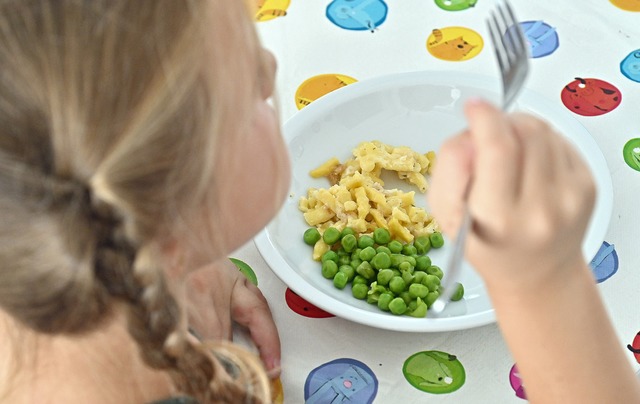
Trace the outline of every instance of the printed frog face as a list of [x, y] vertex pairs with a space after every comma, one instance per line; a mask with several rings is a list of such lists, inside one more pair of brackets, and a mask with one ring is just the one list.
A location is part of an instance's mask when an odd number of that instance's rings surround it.
[[640, 138], [636, 138], [628, 141], [625, 145], [623, 149], [623, 155], [624, 159], [628, 166], [635, 170], [640, 171]]
[[630, 53], [621, 63], [620, 68], [622, 73], [628, 78], [636, 82], [640, 82], [640, 48]]
[[287, 288], [285, 292], [285, 300], [290, 309], [296, 313], [305, 317], [312, 318], [323, 318], [334, 317], [334, 315], [325, 311], [310, 303], [304, 299], [288, 288]]
[[438, 351], [426, 351], [415, 354], [406, 360], [403, 368], [403, 372], [409, 383], [418, 389], [426, 392], [439, 394], [453, 392], [462, 386], [465, 381], [465, 372], [463, 366], [455, 356], [450, 354]]
[[580, 115], [587, 116], [595, 116], [604, 114], [609, 112], [616, 108], [620, 103], [622, 98], [620, 92], [616, 87], [609, 83], [598, 79], [590, 78], [585, 79], [577, 77], [574, 81], [566, 85], [561, 93], [561, 99], [565, 106], [572, 111]]

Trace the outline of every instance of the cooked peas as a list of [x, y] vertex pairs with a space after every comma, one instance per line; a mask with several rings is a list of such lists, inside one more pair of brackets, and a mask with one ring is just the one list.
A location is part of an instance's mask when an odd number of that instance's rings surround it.
[[379, 270], [386, 269], [390, 268], [391, 263], [391, 259], [389, 255], [387, 253], [383, 252], [379, 252], [371, 259], [371, 263], [374, 268]]
[[423, 255], [429, 252], [431, 248], [431, 245], [430, 240], [428, 236], [419, 236], [421, 237], [417, 237], [414, 241], [414, 247], [416, 248], [417, 254]]
[[348, 282], [348, 276], [343, 272], [338, 271], [333, 278], [333, 283], [336, 288], [340, 289], [344, 289], [346, 285]]
[[346, 227], [342, 230], [341, 235], [341, 239], [345, 237], [347, 235], [352, 235], [356, 236], [356, 232], [350, 227]]
[[406, 287], [406, 283], [402, 277], [400, 276], [394, 276], [389, 282], [389, 289], [394, 293], [397, 295], [404, 291]]
[[395, 297], [389, 304], [388, 307], [391, 312], [392, 313], [396, 315], [400, 315], [405, 313], [407, 309], [407, 305], [403, 299], [399, 297]]
[[379, 297], [377, 303], [377, 305], [381, 310], [385, 311], [389, 311], [389, 306], [390, 302], [394, 299], [394, 297], [391, 293], [387, 292], [383, 292]]
[[454, 293], [453, 294], [450, 299], [452, 301], [457, 301], [461, 300], [464, 295], [464, 288], [462, 284], [461, 283], [457, 283], [453, 286], [456, 288]]
[[390, 241], [387, 246], [391, 251], [393, 253], [398, 253], [402, 252], [402, 250], [403, 244], [400, 242], [396, 240], [392, 240], [394, 241]]
[[364, 261], [356, 268], [356, 272], [363, 277], [368, 280], [373, 280], [376, 276], [375, 272], [368, 261]]
[[316, 242], [320, 240], [321, 236], [317, 228], [313, 227], [306, 230], [303, 235], [303, 241], [308, 245], [313, 246], [317, 243]]
[[371, 246], [365, 248], [360, 252], [359, 257], [362, 261], [371, 261], [376, 254], [376, 253], [375, 249]]
[[328, 278], [326, 279], [331, 279], [335, 276], [338, 271], [338, 267], [335, 261], [330, 260], [326, 260], [328, 261], [323, 262], [321, 272], [323, 277]]
[[435, 232], [431, 234], [430, 233], [429, 238], [432, 247], [435, 248], [439, 248], [443, 246], [444, 244], [444, 240], [442, 234], [439, 232]]
[[[320, 258], [322, 276], [331, 280], [336, 288], [343, 289], [350, 285], [352, 295], [356, 298], [378, 306], [381, 311], [389, 311], [396, 315], [407, 315], [415, 317], [425, 317], [428, 309], [442, 292], [441, 280], [443, 276], [442, 270], [431, 262], [430, 256], [424, 255], [432, 248], [439, 248], [445, 243], [441, 233], [437, 232], [427, 236], [416, 237], [412, 243], [403, 243], [397, 240], [392, 240], [388, 230], [379, 227], [370, 234], [359, 235], [351, 228], [346, 228], [341, 231], [334, 227], [327, 228], [321, 236], [317, 228], [313, 227], [306, 230], [303, 237], [305, 243], [312, 247], [321, 239], [332, 248]], [[464, 287], [458, 283], [451, 301], [458, 301], [464, 296]]]
[[373, 233], [374, 242], [380, 245], [381, 245], [389, 243], [391, 237], [390, 233], [387, 229], [383, 228], [376, 228]]
[[390, 269], [383, 269], [378, 272], [376, 280], [377, 280], [378, 284], [383, 285], [385, 286], [389, 284], [390, 280], [394, 277], [394, 272]]
[[358, 247], [362, 249], [366, 248], [367, 247], [372, 247], [375, 243], [373, 237], [366, 235], [362, 235], [358, 240]]
[[352, 295], [356, 298], [362, 300], [364, 300], [367, 296], [368, 291], [369, 289], [367, 285], [365, 284], [360, 283], [356, 283], [352, 285]]
[[341, 245], [343, 249], [347, 252], [351, 252], [356, 249], [357, 245], [357, 241], [356, 237], [352, 234], [348, 234], [344, 236], [343, 236], [341, 240]]
[[409, 286], [409, 293], [412, 298], [425, 298], [429, 292], [429, 291], [428, 287], [419, 283], [414, 283]]
[[411, 244], [405, 244], [403, 247], [402, 252], [404, 255], [409, 256], [416, 254], [417, 254], [417, 250], [415, 246]]
[[321, 258], [321, 262], [323, 262], [323, 263], [328, 260], [329, 260], [333, 261], [337, 263], [339, 259], [339, 258], [338, 254], [334, 251], [331, 250], [324, 253]]
[[326, 244], [331, 245], [335, 244], [340, 238], [341, 232], [337, 229], [333, 227], [328, 227], [324, 232], [322, 236], [323, 240]]
[[443, 276], [443, 272], [440, 268], [440, 267], [434, 265], [430, 265], [427, 269], [426, 273], [437, 276], [438, 278], [442, 280]]
[[350, 265], [341, 265], [338, 269], [338, 271], [345, 274], [347, 278], [347, 282], [351, 282], [354, 278], [356, 274], [355, 269]]
[[416, 264], [415, 269], [422, 271], [427, 271], [427, 270], [431, 265], [431, 260], [428, 256], [424, 255], [425, 256], [419, 256], [416, 260]]

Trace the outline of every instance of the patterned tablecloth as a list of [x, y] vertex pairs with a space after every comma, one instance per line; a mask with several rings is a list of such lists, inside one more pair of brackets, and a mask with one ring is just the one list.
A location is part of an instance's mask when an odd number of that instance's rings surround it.
[[[640, 374], [640, 369], [640, 339], [640, 99], [640, 0], [511, 0], [530, 45], [532, 70], [526, 86], [569, 111], [592, 135], [606, 159], [613, 184], [613, 212], [608, 232], [591, 266], [619, 336], [619, 344]], [[412, 403], [435, 402], [474, 403], [518, 403], [527, 398], [511, 356], [496, 324], [460, 331], [436, 333], [402, 333], [368, 327], [330, 315], [295, 295], [269, 268], [252, 241], [232, 255], [251, 266], [272, 309], [282, 340], [282, 393], [277, 401], [287, 403]], [[498, 76], [485, 21], [495, 1], [487, 0], [255, 0], [257, 26], [265, 46], [278, 58], [277, 92], [283, 122], [322, 95], [352, 83], [385, 74], [421, 70], [442, 70]], [[590, 335], [574, 335], [576, 345]]]

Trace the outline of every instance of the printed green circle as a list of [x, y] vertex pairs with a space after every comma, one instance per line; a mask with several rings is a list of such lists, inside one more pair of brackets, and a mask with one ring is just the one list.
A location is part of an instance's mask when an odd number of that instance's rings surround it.
[[623, 154], [625, 162], [634, 170], [640, 171], [640, 138], [635, 138], [629, 140], [625, 145], [623, 149]]
[[404, 362], [403, 369], [403, 373], [406, 379], [411, 385], [417, 389], [428, 393], [437, 394], [444, 394], [453, 392], [459, 389], [465, 382], [466, 374], [463, 366], [456, 356], [440, 351], [422, 351], [411, 356]]
[[448, 11], [458, 11], [465, 10], [476, 5], [477, 0], [435, 0], [435, 4], [442, 9]]
[[250, 282], [257, 286], [258, 284], [257, 277], [252, 269], [249, 265], [242, 261], [238, 259], [234, 258], [229, 258], [233, 264], [237, 267], [239, 271], [245, 275]]

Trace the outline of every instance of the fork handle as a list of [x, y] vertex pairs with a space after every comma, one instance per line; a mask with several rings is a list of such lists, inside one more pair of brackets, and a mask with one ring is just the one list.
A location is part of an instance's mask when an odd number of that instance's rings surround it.
[[446, 273], [444, 274], [442, 286], [443, 292], [436, 300], [433, 304], [430, 309], [434, 315], [441, 314], [450, 301], [451, 297], [455, 292], [454, 285], [459, 281], [464, 254], [466, 237], [471, 224], [471, 216], [467, 205], [465, 205], [462, 222], [455, 240], [454, 248], [450, 256]]

